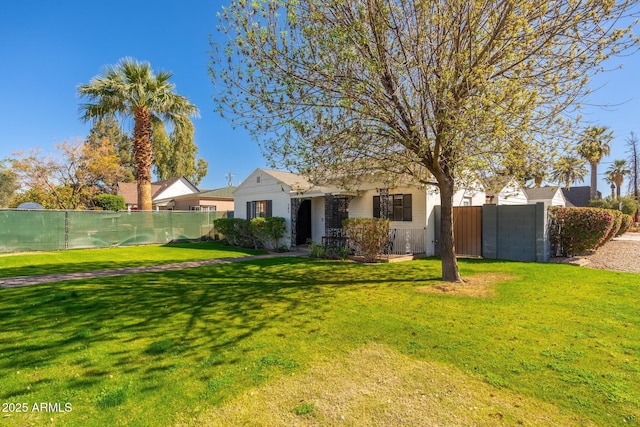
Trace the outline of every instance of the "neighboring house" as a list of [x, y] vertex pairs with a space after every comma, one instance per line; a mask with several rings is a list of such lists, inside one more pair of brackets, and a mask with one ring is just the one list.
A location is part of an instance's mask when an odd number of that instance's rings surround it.
[[[341, 235], [342, 220], [349, 217], [384, 217], [391, 220], [392, 233], [402, 245], [398, 244], [396, 250], [403, 252], [425, 253], [432, 256], [435, 252], [435, 218], [434, 207], [440, 204], [439, 194], [435, 186], [425, 186], [408, 183], [396, 184], [393, 188], [381, 183], [361, 183], [348, 190], [334, 186], [316, 186], [297, 174], [258, 168], [240, 184], [234, 193], [235, 201], [234, 213], [236, 218], [251, 219], [258, 216], [277, 216], [286, 218], [287, 232], [283, 242], [287, 247], [303, 244], [310, 240], [320, 244], [325, 239]], [[454, 205], [482, 205], [486, 197], [482, 190], [461, 190], [455, 194]]]
[[528, 203], [527, 195], [522, 187], [518, 184], [516, 180], [511, 178], [493, 178], [490, 183], [486, 180], [482, 183], [486, 193], [486, 204], [505, 205], [520, 205]]
[[545, 207], [554, 206], [566, 206], [567, 202], [564, 196], [562, 189], [558, 187], [539, 187], [535, 188], [527, 188], [525, 191], [529, 204], [534, 204], [540, 202], [544, 202]]
[[[152, 203], [154, 210], [173, 209], [173, 204], [172, 199], [178, 196], [197, 194], [199, 191], [196, 186], [183, 177], [180, 177], [151, 183]], [[117, 194], [124, 197], [128, 210], [137, 209], [138, 198], [137, 187], [137, 183], [118, 183], [118, 187]]]
[[[580, 186], [578, 187], [562, 188], [563, 195], [567, 202], [566, 207], [584, 207], [588, 206], [590, 199], [590, 186]], [[601, 192], [597, 191], [597, 197], [602, 197]]]
[[233, 193], [236, 188], [231, 186], [213, 190], [203, 191], [154, 200], [154, 204], [161, 208], [185, 211], [233, 211], [234, 207], [234, 200]]

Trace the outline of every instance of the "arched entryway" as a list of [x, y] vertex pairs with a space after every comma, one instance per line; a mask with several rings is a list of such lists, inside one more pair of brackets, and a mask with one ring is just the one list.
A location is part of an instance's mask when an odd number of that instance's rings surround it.
[[296, 222], [296, 245], [306, 244], [308, 239], [312, 239], [311, 218], [311, 199], [307, 199], [301, 201], [298, 211]]

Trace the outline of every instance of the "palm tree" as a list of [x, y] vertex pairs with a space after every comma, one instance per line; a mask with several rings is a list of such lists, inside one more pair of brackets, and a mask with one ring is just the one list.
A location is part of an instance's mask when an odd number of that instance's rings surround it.
[[621, 196], [621, 186], [623, 182], [625, 176], [631, 173], [631, 171], [628, 167], [626, 160], [614, 160], [607, 171], [607, 176], [615, 183], [616, 187], [616, 196], [619, 200]]
[[615, 191], [616, 187], [613, 176], [612, 176], [609, 174], [607, 174], [604, 179], [606, 183], [610, 185], [611, 191], [611, 199], [614, 200], [615, 196]]
[[603, 157], [610, 153], [610, 148], [609, 143], [614, 137], [607, 127], [600, 127], [594, 126], [586, 129], [584, 135], [578, 148], [578, 154], [590, 163], [591, 171], [590, 198], [593, 199], [597, 196], [597, 167]]
[[553, 170], [551, 172], [551, 180], [559, 184], [564, 184], [564, 188], [569, 188], [571, 184], [584, 179], [588, 172], [584, 160], [576, 156], [567, 155], [560, 158], [555, 162]]
[[123, 58], [117, 65], [108, 67], [103, 75], [92, 78], [89, 84], [79, 85], [78, 89], [79, 95], [87, 97], [90, 102], [81, 105], [82, 119], [86, 121], [102, 118], [109, 115], [116, 115], [122, 118], [133, 118], [134, 123], [133, 140], [133, 151], [138, 192], [138, 209], [143, 210], [152, 210], [151, 179], [151, 168], [153, 160], [152, 125], [154, 120], [162, 120], [170, 123], [177, 129], [185, 126], [190, 117], [197, 116], [198, 110], [188, 99], [175, 93], [175, 86], [167, 80], [173, 75], [167, 71], [154, 74], [148, 62], [139, 62], [131, 58]]

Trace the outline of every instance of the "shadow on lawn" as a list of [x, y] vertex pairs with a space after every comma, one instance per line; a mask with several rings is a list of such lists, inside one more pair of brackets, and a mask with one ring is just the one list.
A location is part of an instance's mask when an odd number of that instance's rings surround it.
[[[312, 261], [301, 258], [276, 258], [191, 269], [87, 280], [2, 290], [3, 305], [0, 309], [0, 331], [10, 337], [0, 344], [0, 370], [16, 370], [65, 363], [74, 363], [88, 369], [93, 363], [91, 358], [78, 356], [86, 349], [108, 353], [111, 360], [100, 369], [147, 369], [136, 359], [160, 357], [167, 354], [199, 359], [212, 355], [220, 356], [218, 362], [230, 363], [225, 354], [264, 329], [293, 331], [297, 334], [313, 334], [323, 320], [325, 312], [322, 307], [330, 304], [336, 288], [357, 285], [392, 286], [396, 283], [416, 280], [406, 268]], [[380, 277], [382, 271], [389, 272], [388, 277]]]
[[[90, 260], [85, 262], [73, 262], [63, 263], [59, 261], [45, 264], [37, 263], [33, 265], [10, 267], [5, 267], [0, 270], [0, 278], [5, 278], [48, 274], [67, 273], [114, 269], [125, 267], [138, 267], [142, 266], [177, 263], [232, 256], [236, 255], [243, 256], [258, 255], [268, 253], [263, 250], [254, 250], [231, 247], [222, 242], [214, 242], [176, 243], [170, 243], [160, 246], [169, 250], [176, 249], [181, 254], [174, 257], [170, 256], [160, 259], [136, 259], [134, 255], [119, 253], [119, 249], [126, 250], [132, 247], [108, 248], [96, 249], [96, 251], [105, 250], [113, 250], [113, 259]], [[183, 249], [195, 250], [206, 253], [211, 252], [211, 256], [184, 257]], [[93, 254], [92, 249], [84, 249], [88, 254]], [[123, 256], [128, 257], [123, 260]]]

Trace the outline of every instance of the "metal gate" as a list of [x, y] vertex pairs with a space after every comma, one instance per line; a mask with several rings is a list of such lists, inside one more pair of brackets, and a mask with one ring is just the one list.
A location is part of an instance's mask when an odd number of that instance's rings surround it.
[[454, 207], [453, 212], [455, 251], [456, 255], [482, 257], [482, 206], [466, 206], [464, 207]]

